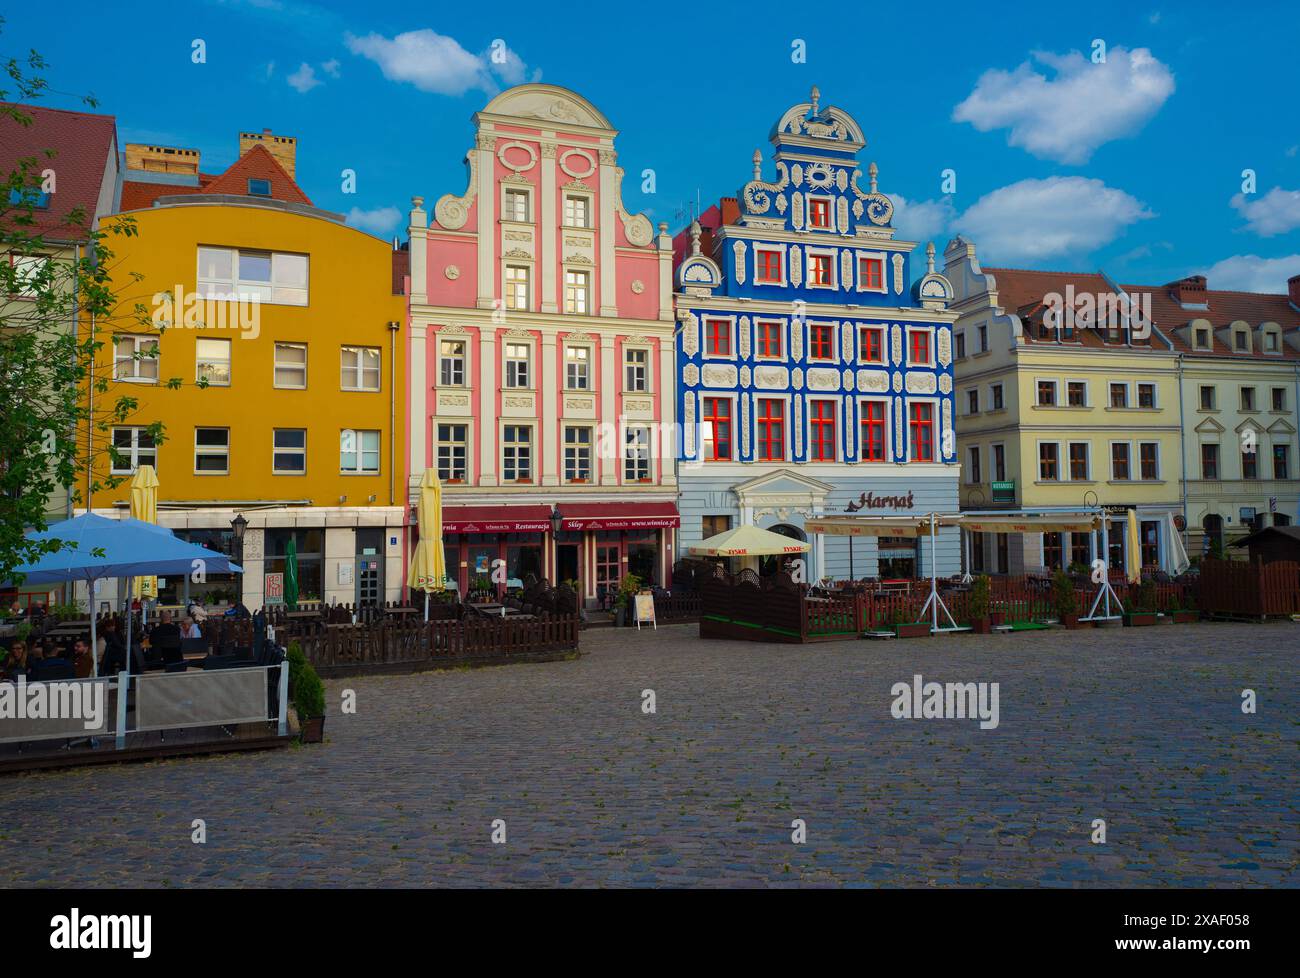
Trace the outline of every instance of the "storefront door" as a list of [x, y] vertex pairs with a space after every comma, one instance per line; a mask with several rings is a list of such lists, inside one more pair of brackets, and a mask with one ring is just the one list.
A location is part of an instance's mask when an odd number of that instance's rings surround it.
[[604, 605], [607, 596], [611, 601], [622, 575], [622, 561], [621, 534], [617, 532], [598, 534], [595, 547], [596, 563], [596, 596]]

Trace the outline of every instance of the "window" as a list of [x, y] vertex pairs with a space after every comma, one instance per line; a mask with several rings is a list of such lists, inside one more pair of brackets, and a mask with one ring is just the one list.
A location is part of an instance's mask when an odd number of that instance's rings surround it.
[[565, 349], [565, 380], [566, 388], [570, 390], [590, 390], [590, 373], [589, 368], [590, 348], [583, 346], [570, 346]]
[[438, 424], [437, 429], [437, 445], [436, 456], [439, 479], [446, 482], [455, 483], [463, 482], [467, 479], [468, 426], [463, 424]]
[[758, 458], [762, 461], [777, 461], [784, 460], [784, 402], [773, 399], [759, 399], [756, 419], [758, 438]]
[[439, 346], [439, 383], [444, 386], [463, 386], [465, 379], [466, 355], [466, 342], [462, 340], [441, 340]]
[[648, 388], [648, 371], [649, 351], [642, 349], [625, 349], [624, 354], [625, 380], [625, 390], [629, 392], [646, 392]]
[[15, 187], [10, 189], [8, 193], [8, 201], [10, 206], [16, 207], [38, 209], [48, 209], [50, 201], [50, 194], [34, 187]]
[[810, 437], [810, 456], [812, 461], [834, 462], [836, 458], [836, 426], [835, 422], [837, 402], [825, 400], [812, 400], [809, 405]]
[[530, 306], [530, 267], [525, 265], [508, 264], [505, 269], [505, 300], [506, 308], [510, 310], [528, 310]]
[[859, 288], [863, 290], [878, 291], [885, 292], [884, 277], [884, 259], [877, 257], [861, 257], [858, 262], [859, 274]]
[[502, 477], [506, 482], [531, 481], [531, 427], [521, 425], [506, 425], [503, 429], [503, 456]]
[[1159, 479], [1159, 444], [1154, 442], [1141, 442], [1139, 446], [1139, 463], [1140, 479], [1152, 481]]
[[702, 539], [706, 539], [731, 529], [731, 517], [727, 515], [703, 515], [701, 521]]
[[1002, 410], [1004, 407], [1003, 394], [1003, 384], [995, 384], [990, 387], [991, 399], [991, 410]]
[[531, 345], [526, 343], [507, 343], [505, 351], [506, 386], [510, 388], [528, 388], [530, 384], [530, 367]]
[[1219, 445], [1214, 443], [1206, 443], [1201, 445], [1201, 478], [1208, 480], [1217, 480], [1219, 476]]
[[1037, 383], [1037, 404], [1040, 406], [1055, 406], [1057, 402], [1057, 382], [1053, 380], [1039, 380]]
[[307, 344], [287, 343], [276, 343], [274, 347], [274, 386], [278, 388], [305, 389], [307, 385]]
[[195, 445], [194, 470], [196, 474], [228, 474], [230, 433], [228, 428], [195, 427]]
[[988, 341], [988, 328], [986, 324], [982, 324], [977, 327], [978, 343], [978, 352], [983, 353], [988, 352], [989, 348]]
[[1062, 534], [1058, 532], [1044, 532], [1043, 537], [1043, 559], [1045, 568], [1051, 570], [1062, 568], [1063, 548]]
[[886, 431], [885, 418], [885, 403], [881, 401], [860, 401], [861, 455], [863, 461], [872, 462], [886, 462], [885, 435]]
[[1059, 447], [1057, 443], [1045, 442], [1039, 444], [1039, 481], [1058, 481], [1060, 477], [1059, 460]]
[[157, 383], [159, 369], [158, 346], [158, 338], [153, 336], [119, 335], [114, 338], [114, 380], [147, 383]]
[[816, 229], [829, 229], [831, 225], [831, 203], [829, 199], [823, 198], [809, 198], [809, 227]]
[[862, 362], [884, 364], [884, 327], [874, 326], [864, 326], [859, 328], [859, 341], [860, 345], [859, 356]]
[[1087, 567], [1091, 564], [1090, 549], [1091, 534], [1085, 533], [1072, 533], [1071, 538], [1071, 564]]
[[731, 401], [726, 398], [705, 397], [704, 402], [703, 421], [706, 446], [705, 458], [710, 461], [729, 460], [731, 456]]
[[808, 285], [816, 287], [834, 287], [834, 263], [832, 255], [808, 255]]
[[305, 474], [307, 461], [306, 452], [306, 429], [278, 429], [273, 430], [273, 474]]
[[1206, 327], [1197, 327], [1194, 331], [1194, 348], [1198, 350], [1209, 350], [1212, 346], [1212, 334], [1210, 329]]
[[1286, 388], [1282, 387], [1273, 387], [1271, 390], [1271, 406], [1273, 411], [1286, 411]]
[[590, 228], [590, 201], [588, 197], [581, 195], [565, 195], [564, 224], [570, 227], [585, 228]]
[[1111, 479], [1117, 481], [1126, 481], [1130, 479], [1130, 456], [1128, 443], [1113, 443], [1111, 447], [1112, 462]]
[[507, 189], [504, 194], [503, 207], [503, 220], [525, 223], [530, 222], [530, 194], [527, 190]]
[[1071, 442], [1068, 447], [1069, 457], [1069, 479], [1079, 481], [1085, 481], [1090, 478], [1089, 453], [1089, 442]]
[[933, 365], [931, 335], [929, 331], [924, 329], [908, 330], [909, 348], [909, 365], [929, 366]]
[[1085, 382], [1079, 381], [1067, 381], [1067, 405], [1074, 407], [1084, 407], [1087, 403], [1087, 387]]
[[267, 179], [255, 178], [249, 178], [247, 182], [248, 192], [250, 196], [270, 197], [272, 192], [271, 181]]
[[1262, 332], [1263, 346], [1264, 353], [1275, 353], [1279, 351], [1279, 347], [1278, 334], [1272, 330]]
[[711, 319], [706, 321], [706, 355], [715, 356], [731, 356], [731, 344], [730, 321], [723, 319]]
[[1243, 330], [1236, 330], [1233, 332], [1234, 342], [1234, 350], [1237, 352], [1249, 352], [1249, 336], [1247, 332]]
[[39, 256], [10, 254], [8, 259], [12, 267], [12, 281], [15, 287], [15, 295], [27, 298], [35, 298], [40, 290], [42, 283], [51, 281], [45, 277], [50, 261], [48, 256]]
[[1286, 480], [1290, 478], [1289, 471], [1289, 444], [1275, 444], [1272, 449], [1273, 465], [1273, 478], [1279, 480]]
[[974, 484], [978, 484], [982, 482], [981, 464], [981, 452], [979, 446], [972, 446], [968, 448], [967, 483]]
[[1216, 409], [1216, 387], [1207, 385], [1199, 387], [1199, 397], [1201, 410], [1211, 411]]
[[978, 388], [967, 391], [967, 414], [974, 415], [979, 413], [979, 399]]
[[1110, 407], [1115, 408], [1128, 408], [1128, 385], [1125, 383], [1112, 383], [1109, 385], [1110, 397]]
[[204, 298], [225, 299], [295, 305], [308, 305], [308, 255], [255, 251], [216, 247], [200, 246], [198, 250], [198, 266], [197, 283], [198, 291]]
[[761, 358], [780, 359], [783, 355], [783, 323], [771, 321], [759, 321], [756, 325], [757, 330], [756, 343], [756, 355]]
[[340, 469], [341, 473], [366, 474], [378, 474], [380, 470], [380, 432], [376, 430], [363, 430], [343, 429], [340, 438]]
[[756, 281], [765, 284], [783, 284], [783, 251], [763, 248], [756, 248], [755, 254], [756, 262]]
[[1156, 404], [1155, 393], [1155, 385], [1151, 383], [1139, 383], [1137, 386], [1137, 406], [1140, 408], [1155, 408]]
[[1140, 562], [1142, 567], [1150, 568], [1159, 567], [1159, 521], [1141, 521], [1139, 529], [1140, 551]]
[[993, 461], [993, 480], [1001, 482], [1006, 481], [1006, 471], [1005, 446], [1001, 444], [996, 444], [992, 446]]
[[824, 324], [811, 324], [809, 335], [809, 359], [816, 360], [833, 360], [835, 356], [834, 327]]
[[929, 403], [914, 403], [909, 406], [910, 460], [914, 462], [934, 462], [934, 406]]
[[564, 477], [566, 482], [575, 483], [585, 483], [591, 481], [592, 471], [592, 429], [585, 427], [566, 426], [564, 430]]
[[650, 431], [648, 427], [636, 426], [626, 428], [624, 463], [624, 480], [628, 482], [650, 481]]
[[347, 346], [342, 346], [341, 351], [341, 389], [349, 391], [380, 391], [380, 368], [381, 356], [378, 348]]
[[1258, 478], [1258, 474], [1257, 453], [1253, 451], [1243, 451], [1241, 455], [1241, 464], [1242, 478], [1246, 480], [1254, 480]]
[[588, 313], [590, 305], [590, 282], [589, 273], [582, 271], [565, 271], [565, 309], [566, 313], [583, 314]]
[[954, 355], [957, 360], [966, 359], [965, 333], [960, 331], [954, 333]]
[[1255, 387], [1240, 387], [1240, 407], [1242, 411], [1256, 411]]
[[229, 386], [231, 379], [231, 341], [224, 339], [211, 339], [201, 338], [196, 340], [196, 381], [213, 386]]
[[151, 465], [156, 467], [156, 446], [153, 434], [146, 427], [113, 427], [112, 432], [113, 456], [111, 466], [111, 474], [132, 474], [142, 465]]

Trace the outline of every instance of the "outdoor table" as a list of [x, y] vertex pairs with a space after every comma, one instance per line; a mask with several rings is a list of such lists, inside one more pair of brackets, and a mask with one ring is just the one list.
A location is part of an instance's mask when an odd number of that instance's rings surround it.
[[406, 616], [421, 613], [420, 609], [408, 607], [387, 609], [386, 613], [395, 616]]

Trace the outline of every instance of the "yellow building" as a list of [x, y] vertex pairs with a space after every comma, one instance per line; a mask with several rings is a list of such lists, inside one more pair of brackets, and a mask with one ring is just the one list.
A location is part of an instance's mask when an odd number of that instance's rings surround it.
[[[114, 443], [113, 474], [128, 477], [139, 464], [154, 464], [159, 478], [159, 522], [193, 541], [241, 555], [232, 522], [242, 515], [243, 601], [253, 609], [272, 597], [291, 537], [298, 552], [300, 598], [343, 602], [392, 600], [402, 591], [404, 559], [403, 345], [398, 337], [405, 314], [399, 257], [389, 244], [344, 224], [340, 216], [315, 208], [292, 179], [293, 139], [241, 133], [241, 158], [221, 175], [202, 174], [196, 152], [130, 145], [121, 207], [135, 218], [139, 234], [120, 248], [120, 268], [142, 278], [122, 288], [150, 315], [150, 326], [102, 336], [104, 369], [111, 372], [113, 397], [129, 386], [140, 406], [126, 422], [94, 436]], [[166, 603], [199, 594], [230, 600], [238, 581], [164, 581], [160, 595]], [[96, 495], [91, 506], [104, 513], [125, 509], [130, 494], [126, 483]], [[166, 429], [157, 445], [147, 427], [157, 421]], [[187, 165], [161, 165], [183, 155]]]
[[[1183, 477], [1178, 357], [1167, 337], [1131, 318], [1105, 315], [1107, 301], [1125, 293], [1102, 274], [1041, 272], [1007, 269], [981, 269], [972, 244], [958, 237], [947, 247], [945, 273], [954, 286], [959, 317], [954, 333], [958, 448], [963, 468], [961, 497], [963, 509], [1077, 510], [1101, 505], [1120, 521], [1107, 539], [1111, 567], [1124, 567], [1123, 519], [1130, 508], [1138, 514], [1142, 565], [1177, 572], [1183, 568], [1181, 481]], [[978, 537], [971, 542], [971, 570], [1011, 574], [1089, 563], [1101, 554], [1100, 534], [1050, 533]], [[1052, 310], [1068, 308], [1074, 313], [1057, 325]]]

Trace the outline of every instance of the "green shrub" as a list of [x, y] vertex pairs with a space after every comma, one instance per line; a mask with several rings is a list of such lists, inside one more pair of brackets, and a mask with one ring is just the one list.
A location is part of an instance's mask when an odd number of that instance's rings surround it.
[[989, 617], [990, 607], [991, 582], [988, 575], [982, 574], [975, 578], [972, 585], [970, 604], [970, 615], [973, 620], [980, 620]]
[[1155, 581], [1149, 577], [1142, 579], [1134, 592], [1134, 604], [1133, 611], [1149, 613], [1157, 611], [1157, 589]]
[[81, 605], [77, 602], [71, 602], [54, 604], [49, 610], [50, 617], [57, 621], [65, 621], [80, 617], [82, 613]]
[[619, 583], [618, 593], [615, 603], [615, 607], [623, 608], [630, 605], [633, 596], [643, 588], [642, 578], [634, 574], [626, 574]]
[[1064, 620], [1065, 615], [1078, 615], [1078, 602], [1072, 579], [1067, 573], [1059, 570], [1052, 575], [1051, 598], [1053, 609], [1058, 619]]
[[293, 642], [288, 646], [287, 657], [290, 667], [290, 681], [292, 701], [301, 721], [308, 718], [323, 716], [325, 712], [325, 698], [323, 682], [303, 653], [299, 642]]

